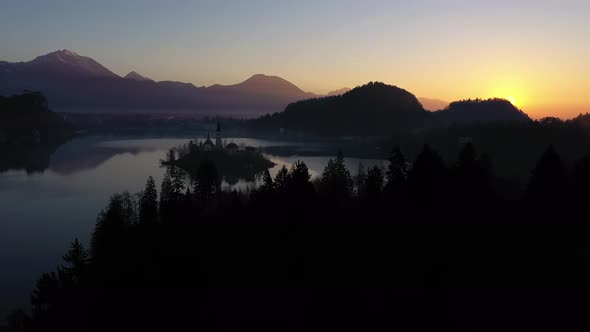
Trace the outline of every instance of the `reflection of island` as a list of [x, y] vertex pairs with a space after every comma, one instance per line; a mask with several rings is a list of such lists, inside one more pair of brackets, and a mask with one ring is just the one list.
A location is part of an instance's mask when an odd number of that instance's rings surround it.
[[104, 141], [108, 138], [98, 136], [96, 137], [85, 137], [77, 138], [60, 147], [51, 157], [49, 168], [53, 172], [66, 175], [97, 168], [102, 164], [119, 154], [129, 153], [133, 155], [146, 151], [155, 151], [155, 148], [136, 146], [120, 146], [108, 144], [113, 141]]
[[40, 173], [49, 167], [49, 162], [51, 154], [58, 148], [59, 144], [26, 145], [0, 144], [0, 155], [2, 156], [0, 159], [0, 173], [12, 170], [24, 170], [28, 173]]
[[211, 140], [208, 134], [206, 141], [194, 143], [192, 140], [187, 144], [177, 148], [178, 158], [170, 157], [161, 164], [171, 166], [177, 166], [187, 171], [191, 176], [195, 175], [203, 161], [212, 161], [215, 165], [219, 173], [228, 184], [232, 185], [237, 183], [241, 179], [248, 181], [253, 181], [266, 170], [276, 165], [263, 156], [256, 148], [243, 146], [241, 147], [234, 143], [224, 144], [221, 137], [221, 129], [218, 122], [217, 128], [215, 145]]
[[57, 143], [29, 145], [17, 144], [0, 144], [0, 173], [12, 170], [24, 170], [28, 173], [41, 173], [47, 170], [63, 175], [68, 175], [96, 168], [117, 155], [126, 154], [136, 155], [145, 152], [152, 152], [166, 149], [148, 144], [143, 144], [129, 141], [133, 144], [119, 144], [123, 138], [117, 137], [87, 136], [89, 137], [75, 137], [62, 144]]

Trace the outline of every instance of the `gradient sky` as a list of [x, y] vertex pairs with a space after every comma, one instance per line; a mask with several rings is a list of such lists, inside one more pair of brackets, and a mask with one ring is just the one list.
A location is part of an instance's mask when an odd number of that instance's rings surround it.
[[27, 61], [38, 55], [65, 48], [91, 57], [121, 75], [133, 70], [157, 80], [177, 80], [202, 85], [237, 83], [256, 73], [279, 75], [309, 92], [323, 93], [346, 86], [351, 87], [371, 81], [381, 81], [405, 88], [418, 96], [443, 99], [449, 101], [466, 98], [508, 97], [533, 117], [552, 115], [568, 117], [590, 109], [590, 0], [536, 0], [454, 1], [434, 0], [392, 1], [306, 0], [232, 1], [136, 0], [130, 1], [0, 0], [0, 61]]

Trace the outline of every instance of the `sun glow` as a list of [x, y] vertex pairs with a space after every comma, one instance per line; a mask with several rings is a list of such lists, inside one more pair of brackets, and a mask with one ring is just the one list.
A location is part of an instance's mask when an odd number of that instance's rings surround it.
[[529, 93], [528, 85], [519, 77], [502, 77], [502, 78], [491, 81], [490, 88], [488, 91], [488, 97], [495, 98], [503, 98], [511, 102], [515, 107], [521, 108], [527, 104]]
[[517, 106], [518, 106], [517, 100], [514, 97], [510, 96], [505, 96], [504, 99], [509, 100], [512, 105]]

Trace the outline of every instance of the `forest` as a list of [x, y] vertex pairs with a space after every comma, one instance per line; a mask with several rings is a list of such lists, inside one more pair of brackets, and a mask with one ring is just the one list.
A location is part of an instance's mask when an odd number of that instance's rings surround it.
[[60, 267], [41, 276], [31, 296], [32, 314], [17, 309], [8, 320], [14, 331], [186, 330], [225, 331], [391, 330], [414, 331], [432, 330], [479, 331], [551, 329], [572, 331], [589, 329], [587, 320], [590, 270], [590, 244], [587, 205], [590, 193], [590, 153], [569, 166], [553, 146], [547, 146], [531, 169], [526, 187], [513, 196], [504, 195], [497, 184], [502, 181], [495, 173], [490, 157], [481, 155], [468, 141], [452, 163], [446, 163], [438, 152], [426, 144], [416, 158], [409, 161], [398, 147], [391, 149], [387, 168], [360, 168], [353, 175], [345, 166], [342, 152], [328, 162], [321, 176], [312, 179], [303, 161], [281, 169], [274, 178], [266, 171], [258, 188], [247, 192], [220, 191], [220, 175], [212, 162], [204, 160], [195, 175], [188, 178], [178, 167], [168, 167], [160, 187], [150, 176], [142, 193], [115, 193], [99, 216], [89, 245], [74, 239]]

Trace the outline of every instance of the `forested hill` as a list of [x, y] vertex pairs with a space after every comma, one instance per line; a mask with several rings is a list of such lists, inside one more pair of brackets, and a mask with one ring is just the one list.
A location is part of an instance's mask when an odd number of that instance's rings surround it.
[[465, 100], [453, 102], [445, 109], [434, 113], [439, 121], [443, 125], [454, 124], [479, 123], [503, 121], [518, 122], [528, 122], [532, 121], [528, 115], [516, 107], [509, 101], [505, 99], [494, 98], [485, 100], [480, 99], [470, 100]]
[[433, 115], [426, 111], [414, 95], [404, 89], [378, 82], [372, 82], [365, 85], [355, 88], [344, 94], [337, 96], [310, 99], [293, 103], [287, 106], [284, 112], [264, 116], [252, 122], [252, 126], [260, 130], [274, 130], [280, 128], [293, 132], [302, 132], [325, 136], [372, 135], [385, 135], [393, 132], [406, 131], [430, 125]]
[[61, 141], [73, 132], [61, 116], [49, 110], [47, 100], [41, 93], [35, 92], [25, 92], [24, 94], [7, 97], [0, 96], [0, 145], [35, 145], [52, 143]]

